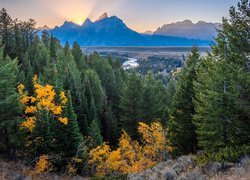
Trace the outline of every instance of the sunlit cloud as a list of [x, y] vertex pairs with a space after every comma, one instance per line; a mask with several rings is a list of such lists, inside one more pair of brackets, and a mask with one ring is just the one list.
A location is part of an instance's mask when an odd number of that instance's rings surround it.
[[82, 24], [90, 15], [93, 10], [93, 9], [98, 1], [96, 0], [80, 0], [68, 1], [54, 0], [52, 1], [43, 1], [44, 5], [49, 9], [60, 16], [60, 19], [64, 20], [71, 21], [77, 24]]

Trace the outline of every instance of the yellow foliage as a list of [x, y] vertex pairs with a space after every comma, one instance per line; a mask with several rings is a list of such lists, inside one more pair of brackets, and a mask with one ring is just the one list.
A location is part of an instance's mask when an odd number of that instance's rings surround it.
[[34, 170], [35, 174], [37, 174], [46, 173], [50, 171], [51, 167], [51, 163], [49, 161], [49, 157], [47, 155], [43, 155], [39, 157], [39, 159], [36, 164], [35, 171]]
[[20, 100], [21, 103], [24, 104], [28, 103], [30, 101], [30, 97], [29, 97], [24, 94], [22, 94], [22, 98]]
[[60, 106], [53, 106], [51, 109], [52, 112], [56, 115], [60, 115], [62, 112], [62, 107]]
[[71, 160], [67, 166], [67, 173], [70, 175], [74, 176], [76, 174], [77, 170], [76, 164], [79, 163], [83, 162], [81, 161], [83, 160], [77, 157], [73, 157], [72, 159], [71, 157]]
[[22, 94], [24, 89], [24, 86], [21, 82], [18, 86], [18, 90], [19, 94]]
[[56, 101], [56, 93], [53, 87], [54, 86], [48, 85], [48, 84], [44, 86], [39, 84], [38, 81], [37, 75], [34, 75], [33, 79], [34, 87], [34, 96], [28, 96], [28, 94], [22, 90], [25, 88], [23, 84], [19, 84], [18, 87], [18, 91], [21, 95], [21, 97], [20, 102], [27, 107], [25, 107], [25, 115], [30, 114], [28, 115], [33, 114], [33, 116], [31, 117], [27, 117], [25, 122], [21, 125], [25, 127], [26, 127], [31, 131], [32, 131], [35, 125], [35, 121], [39, 111], [44, 110], [53, 115], [56, 115], [56, 118], [62, 123], [66, 125], [68, 124], [68, 119], [65, 117], [60, 117], [63, 111], [63, 106], [67, 103], [67, 99], [64, 92], [60, 92], [59, 96], [61, 101], [57, 102]]
[[34, 117], [27, 117], [25, 121], [20, 125], [27, 128], [28, 128], [30, 132], [32, 132], [35, 126], [35, 122], [36, 118]]
[[67, 99], [64, 92], [61, 92], [60, 95], [60, 99], [62, 104], [65, 105], [67, 103]]
[[66, 117], [61, 118], [63, 117], [59, 117], [58, 120], [65, 125], [69, 124], [68, 123], [68, 118]]
[[35, 85], [37, 82], [37, 75], [35, 74], [33, 78], [33, 81]]
[[35, 113], [37, 109], [36, 108], [35, 106], [27, 106], [25, 112], [25, 114], [34, 113]]
[[165, 137], [165, 132], [163, 128], [160, 123], [151, 123], [150, 126], [144, 123], [139, 123], [138, 132], [141, 134], [143, 142], [141, 146], [138, 141], [133, 141], [130, 137], [124, 130], [119, 140], [119, 147], [115, 150], [111, 151], [110, 147], [105, 143], [101, 146], [96, 147], [96, 148], [91, 150], [89, 154], [90, 156], [89, 163], [93, 165], [96, 169], [98, 175], [105, 175], [110, 174], [113, 172], [119, 172], [124, 174], [131, 173], [136, 173], [144, 170], [152, 166], [163, 159], [166, 154], [167, 150], [168, 150], [167, 141]]
[[158, 152], [164, 152], [168, 150], [166, 144], [167, 141], [166, 140], [165, 131], [161, 125], [160, 123], [156, 122], [151, 123], [151, 124], [149, 127], [147, 124], [140, 122], [139, 123], [138, 131], [141, 135], [144, 143], [144, 151], [145, 155], [150, 157], [150, 156], [160, 160], [164, 158], [164, 154]]

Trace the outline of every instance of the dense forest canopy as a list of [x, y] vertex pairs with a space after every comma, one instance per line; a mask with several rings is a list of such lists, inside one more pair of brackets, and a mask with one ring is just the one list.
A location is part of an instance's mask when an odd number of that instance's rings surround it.
[[166, 86], [162, 80], [157, 80], [149, 69], [136, 69], [130, 72], [123, 70], [120, 61], [110, 58], [106, 59], [97, 53], [87, 56], [83, 54], [80, 46], [75, 42], [72, 47], [67, 42], [64, 47], [53, 35], [45, 31], [38, 37], [34, 20], [23, 21], [12, 19], [3, 8], [0, 13], [0, 37], [1, 41], [0, 58], [0, 153], [9, 158], [24, 159], [32, 165], [37, 165], [33, 173], [41, 173], [50, 171], [65, 172], [72, 175], [76, 173], [86, 175], [93, 174], [108, 175], [115, 172], [123, 174], [141, 171], [171, 156], [174, 157], [185, 154], [201, 152], [197, 159], [201, 163], [205, 163], [210, 160], [236, 162], [241, 155], [250, 154], [250, 39], [250, 9], [248, 0], [241, 0], [237, 8], [231, 7], [229, 13], [229, 19], [223, 18], [216, 42], [212, 47], [212, 52], [205, 57], [200, 56], [198, 49], [194, 47], [188, 56], [180, 72], [174, 72]]

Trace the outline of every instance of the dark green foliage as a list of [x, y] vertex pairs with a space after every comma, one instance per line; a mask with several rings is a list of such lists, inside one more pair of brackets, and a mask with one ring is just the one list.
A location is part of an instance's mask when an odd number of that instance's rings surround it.
[[141, 110], [142, 108], [142, 80], [136, 74], [134, 70], [129, 77], [126, 86], [125, 86], [121, 95], [121, 102], [120, 107], [122, 112], [121, 119], [121, 126], [127, 133], [133, 137], [137, 137], [137, 132], [138, 122], [140, 122], [142, 118]]
[[0, 152], [4, 152], [10, 155], [11, 155], [12, 151], [14, 154], [15, 148], [16, 148], [20, 146], [19, 136], [20, 132], [18, 130], [18, 123], [19, 119], [16, 117], [18, 116], [20, 112], [20, 108], [19, 104], [17, 100], [18, 98], [18, 94], [16, 90], [17, 85], [18, 85], [17, 81], [17, 77], [19, 69], [17, 62], [17, 60], [12, 60], [8, 57], [4, 58], [3, 53], [3, 47], [0, 47], [0, 78], [1, 76], [0, 83], [0, 133], [1, 131], [0, 140]]
[[[101, 114], [103, 106], [104, 100], [104, 91], [101, 85], [101, 82], [98, 75], [95, 71], [91, 70], [87, 70], [86, 72], [85, 70], [85, 84], [87, 96], [89, 105], [91, 106], [95, 106], [97, 115], [99, 116]], [[90, 105], [93, 104], [95, 105]]]
[[56, 134], [61, 138], [61, 142], [57, 144], [61, 144], [61, 148], [59, 149], [63, 149], [64, 152], [67, 152], [68, 156], [69, 157], [70, 157], [74, 156], [77, 152], [79, 146], [83, 141], [83, 137], [81, 133], [80, 132], [77, 121], [77, 117], [75, 113], [74, 113], [71, 96], [69, 92], [67, 94], [68, 101], [64, 111], [64, 116], [68, 118], [68, 123], [66, 126], [62, 124], [64, 131], [61, 131], [63, 132]]
[[243, 146], [229, 147], [222, 148], [215, 152], [210, 153], [204, 152], [200, 154], [196, 157], [196, 162], [201, 166], [206, 164], [212, 161], [217, 162], [223, 163], [228, 162], [232, 162], [237, 163], [241, 157], [247, 156], [250, 152], [250, 146], [246, 145], [241, 145]]
[[103, 142], [103, 137], [102, 139], [100, 128], [96, 120], [94, 119], [93, 119], [90, 125], [89, 130], [89, 134], [92, 139], [93, 139], [94, 143], [94, 145], [93, 143], [94, 147], [101, 145]]
[[142, 111], [141, 109], [142, 117], [142, 121], [146, 123], [150, 123], [156, 120], [160, 120], [163, 118], [163, 114], [165, 109], [165, 106], [167, 101], [166, 96], [167, 98], [167, 94], [166, 88], [161, 81], [157, 81], [151, 72], [150, 72], [144, 77], [143, 81], [142, 98]]
[[85, 56], [83, 54], [81, 49], [79, 45], [75, 42], [72, 47], [72, 55], [73, 55], [78, 68], [79, 68], [80, 72], [81, 71], [87, 68]]
[[196, 150], [197, 142], [196, 138], [195, 127], [193, 123], [193, 116], [195, 112], [194, 107], [193, 99], [195, 95], [193, 84], [197, 77], [196, 72], [196, 68], [200, 60], [199, 52], [197, 48], [193, 48], [187, 59], [185, 67], [182, 70], [179, 76], [179, 80], [177, 84], [176, 91], [174, 95], [172, 111], [171, 112], [171, 117], [168, 122], [169, 136], [172, 146], [175, 147], [175, 152], [178, 154], [194, 153]]
[[230, 10], [230, 20], [223, 19], [223, 25], [216, 40], [218, 44], [213, 46], [213, 50], [209, 57], [202, 63], [200, 65], [197, 72], [198, 74], [197, 82], [195, 82], [196, 98], [195, 102], [196, 106], [195, 108], [196, 112], [194, 119], [197, 127], [198, 141], [199, 146], [207, 152], [212, 153], [217, 151], [222, 148], [234, 148], [250, 142], [249, 106], [250, 108], [249, 93], [250, 82], [249, 79], [249, 60], [250, 44], [248, 38], [250, 34], [249, 27], [249, 20], [250, 16], [249, 11], [249, 1], [243, 0], [238, 5], [238, 10], [232, 7]]
[[2, 43], [4, 46], [3, 56], [5, 57], [7, 54], [11, 54], [12, 52], [11, 46], [12, 44], [12, 35], [11, 30], [13, 25], [13, 21], [11, 17], [7, 14], [6, 9], [3, 8], [0, 12], [0, 34]]
[[1, 44], [3, 44], [5, 48], [4, 49], [4, 58], [6, 55], [11, 56], [9, 57], [14, 58], [18, 57], [19, 62], [22, 62], [22, 59], [24, 54], [27, 50], [27, 49], [31, 44], [31, 43], [34, 39], [36, 33], [35, 28], [35, 26], [36, 22], [32, 19], [27, 20], [29, 21], [18, 21], [17, 19], [13, 20], [7, 13], [5, 9], [3, 8], [0, 12], [0, 34]]
[[50, 38], [49, 33], [45, 30], [46, 31], [42, 31], [42, 34], [41, 39], [46, 47], [49, 48], [50, 44]]

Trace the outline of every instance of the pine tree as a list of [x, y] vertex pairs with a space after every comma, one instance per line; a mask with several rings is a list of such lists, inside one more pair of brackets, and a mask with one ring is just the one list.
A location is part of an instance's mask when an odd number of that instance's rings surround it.
[[65, 55], [69, 52], [70, 48], [70, 45], [68, 41], [66, 41], [66, 43], [63, 50], [64, 50], [64, 55]]
[[65, 132], [62, 132], [62, 136], [66, 136], [64, 137], [67, 138], [60, 143], [66, 143], [62, 146], [62, 150], [65, 151], [68, 156], [71, 157], [75, 155], [77, 151], [79, 145], [83, 142], [83, 138], [82, 134], [81, 134], [78, 126], [77, 117], [75, 113], [74, 112], [71, 97], [70, 92], [68, 92], [67, 95], [68, 100], [67, 104], [65, 108], [65, 117], [69, 118], [68, 119], [68, 124], [65, 126], [62, 125], [64, 124], [61, 124], [65, 130]]
[[100, 128], [96, 120], [94, 119], [93, 119], [90, 125], [89, 130], [89, 134], [91, 138], [92, 138], [94, 142], [94, 146], [98, 146], [102, 144], [103, 142], [103, 137], [102, 139]]
[[12, 50], [12, 46], [11, 48], [13, 41], [12, 43], [12, 38], [13, 34], [12, 33], [13, 21], [11, 17], [7, 14], [6, 9], [3, 8], [0, 12], [0, 32], [1, 42], [4, 46], [4, 50], [3, 52], [4, 58], [7, 55], [11, 55]]
[[72, 47], [72, 54], [74, 57], [75, 63], [76, 61], [77, 66], [79, 69], [81, 71], [87, 68], [85, 56], [84, 56], [80, 47], [79, 44], [78, 44], [75, 42]]
[[196, 72], [196, 68], [200, 60], [200, 56], [197, 48], [193, 48], [187, 59], [185, 67], [182, 69], [174, 96], [173, 108], [171, 112], [171, 117], [168, 122], [169, 135], [172, 146], [175, 147], [176, 154], [182, 154], [193, 153], [196, 151], [197, 143], [195, 129], [193, 122], [193, 116], [195, 112], [194, 107], [193, 99], [195, 94], [194, 95], [194, 90], [193, 83], [197, 77]]
[[48, 31], [44, 30], [43, 32], [42, 30], [42, 34], [41, 39], [44, 44], [48, 49], [50, 45], [50, 39]]
[[35, 49], [34, 59], [35, 63], [34, 61], [34, 70], [35, 74], [44, 74], [44, 70], [47, 65], [49, 65], [50, 60], [49, 53], [46, 47], [43, 43], [39, 43], [37, 46], [36, 51]]
[[[94, 106], [90, 104], [94, 104], [94, 105], [96, 109], [97, 115], [98, 120], [102, 112], [104, 99], [104, 91], [101, 85], [101, 81], [100, 81], [99, 77], [95, 71], [91, 70], [87, 70], [86, 72], [85, 70], [85, 85], [87, 96], [88, 104], [93, 107]], [[92, 101], [94, 102], [91, 102]]]
[[141, 78], [137, 76], [135, 71], [133, 71], [129, 77], [128, 81], [124, 89], [123, 90], [121, 97], [121, 102], [120, 107], [122, 112], [121, 113], [121, 126], [130, 136], [134, 137], [138, 137], [137, 131], [138, 123], [141, 120], [142, 116], [141, 112], [142, 104], [142, 83]]
[[18, 134], [19, 135], [18, 127], [18, 123], [19, 119], [16, 117], [19, 115], [20, 107], [18, 101], [18, 95], [16, 90], [17, 84], [18, 86], [17, 79], [18, 71], [19, 71], [18, 67], [18, 63], [16, 59], [12, 60], [8, 57], [4, 58], [3, 47], [0, 47], [0, 78], [1, 76], [0, 83], [0, 133], [0, 151], [6, 153], [10, 155], [12, 151], [20, 145]]
[[57, 52], [55, 39], [52, 34], [50, 37], [50, 44], [49, 48], [50, 52], [50, 63], [52, 71], [53, 75], [52, 73], [52, 78], [55, 82], [56, 76], [56, 72], [57, 68], [56, 68]]
[[166, 101], [166, 89], [163, 84], [162, 82], [156, 80], [151, 72], [150, 72], [144, 77], [143, 81], [142, 100], [142, 111], [143, 117], [141, 121], [146, 123], [150, 123], [154, 121], [155, 120], [159, 120], [162, 118]]
[[222, 27], [216, 40], [217, 44], [212, 47], [213, 51], [207, 59], [198, 69], [198, 78], [195, 84], [196, 94], [196, 114], [194, 118], [197, 128], [198, 139], [200, 147], [208, 152], [215, 152], [222, 148], [229, 147], [236, 148], [245, 144], [250, 141], [249, 130], [249, 106], [250, 108], [249, 99], [249, 89], [250, 85], [249, 76], [249, 54], [250, 44], [248, 38], [250, 34], [249, 27], [249, 4], [248, 0], [242, 0], [238, 5], [238, 11], [233, 6], [230, 10], [230, 19], [223, 19]]
[[25, 49], [24, 50], [23, 36], [21, 30], [21, 23], [19, 23], [17, 19], [14, 22], [14, 48], [13, 46], [14, 52], [11, 53], [16, 57], [18, 57], [19, 64], [21, 64], [24, 57]]

